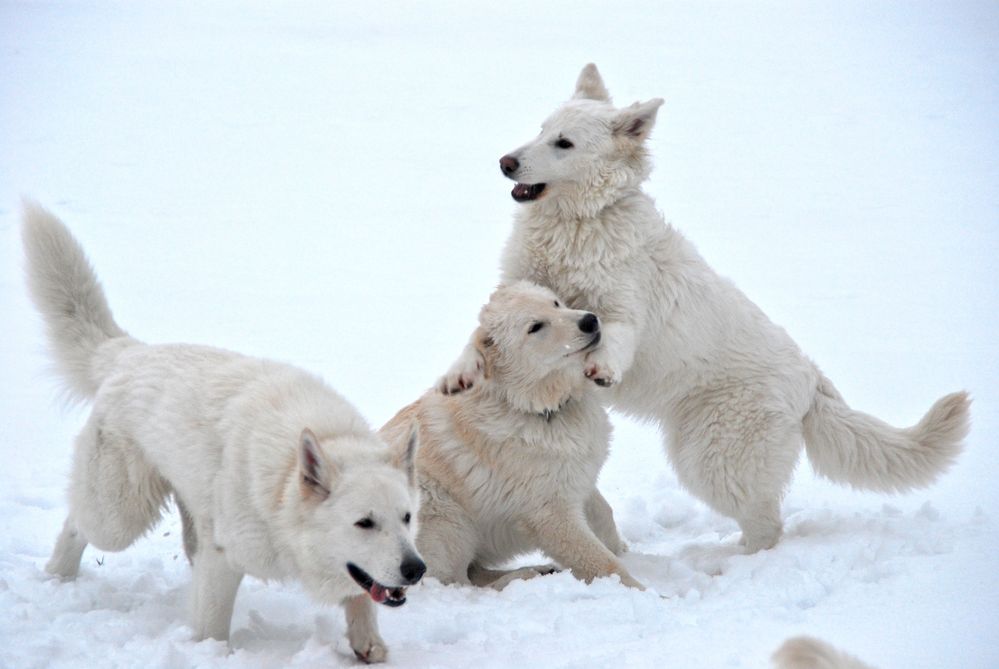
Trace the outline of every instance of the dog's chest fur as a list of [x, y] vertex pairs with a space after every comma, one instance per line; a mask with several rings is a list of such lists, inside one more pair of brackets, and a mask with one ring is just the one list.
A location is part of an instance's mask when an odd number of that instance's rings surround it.
[[[504, 280], [528, 279], [550, 287], [573, 307], [601, 311], [617, 311], [616, 300], [617, 286], [626, 278], [642, 273], [640, 267], [650, 262], [650, 244], [657, 243], [656, 237], [663, 237], [665, 227], [649, 198], [638, 190], [603, 210], [595, 218], [573, 219], [552, 216], [543, 208], [526, 208], [518, 213], [513, 234], [508, 241], [503, 261]], [[650, 225], [649, 216], [651, 210], [654, 219]]]
[[784, 330], [774, 324], [734, 284], [715, 273], [683, 235], [665, 223], [651, 198], [636, 189], [601, 211], [598, 218], [576, 221], [544, 216], [546, 210], [531, 206], [520, 211], [503, 257], [503, 282], [530, 279], [549, 287], [575, 308], [594, 311], [605, 324], [617, 321], [632, 324], [637, 338], [634, 359], [624, 381], [611, 391], [616, 407], [640, 416], [659, 415], [661, 405], [679, 401], [692, 389], [724, 382], [725, 370], [740, 369], [736, 377], [743, 375], [765, 376], [769, 369], [791, 364], [801, 370], [806, 383], [811, 383], [811, 366]]
[[[462, 406], [452, 413], [441, 406], [428, 407], [424, 428], [430, 432], [419, 453], [421, 473], [443, 481], [452, 494], [470, 513], [483, 519], [510, 517], [541, 506], [554, 495], [581, 499], [593, 489], [600, 468], [607, 457], [610, 427], [606, 413], [592, 396], [574, 399], [549, 417], [515, 412], [497, 412], [494, 407], [481, 405], [478, 397], [459, 397]], [[439, 403], [447, 403], [445, 398], [433, 398]]]

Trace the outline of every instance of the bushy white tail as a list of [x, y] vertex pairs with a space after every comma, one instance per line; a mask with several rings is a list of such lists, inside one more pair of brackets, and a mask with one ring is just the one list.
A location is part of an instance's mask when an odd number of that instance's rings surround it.
[[816, 472], [834, 481], [863, 489], [884, 492], [900, 492], [928, 485], [950, 466], [962, 449], [962, 441], [970, 429], [969, 398], [966, 392], [951, 393], [938, 400], [917, 425], [907, 428], [896, 428], [870, 415], [850, 409], [828, 378], [821, 376], [812, 407], [803, 422], [806, 452]]
[[78, 401], [94, 397], [103, 375], [94, 363], [95, 355], [101, 345], [113, 339], [127, 338], [127, 334], [114, 320], [99, 282], [82, 248], [62, 222], [52, 214], [35, 203], [25, 202], [22, 234], [27, 263], [26, 272], [29, 293], [45, 324], [48, 340], [58, 373], [63, 378], [72, 397]]
[[779, 669], [872, 669], [870, 666], [822, 641], [808, 636], [800, 636], [787, 640], [775, 653], [772, 658], [774, 665]]

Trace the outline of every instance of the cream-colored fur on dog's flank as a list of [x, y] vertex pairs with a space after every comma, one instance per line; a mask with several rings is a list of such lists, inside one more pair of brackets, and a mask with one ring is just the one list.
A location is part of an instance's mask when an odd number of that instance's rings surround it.
[[520, 283], [498, 289], [480, 313], [480, 326], [472, 339], [484, 362], [484, 377], [466, 392], [449, 396], [433, 390], [399, 412], [381, 431], [386, 440], [401, 439], [415, 419], [420, 426], [417, 468], [423, 496], [417, 545], [427, 562], [429, 574], [444, 582], [504, 587], [511, 579], [535, 576], [552, 567], [533, 567], [505, 572], [495, 569], [520, 554], [540, 550], [584, 580], [615, 574], [627, 585], [641, 588], [615, 557], [624, 550], [609, 507], [595, 487], [599, 471], [607, 456], [610, 424], [595, 391], [583, 375], [586, 353], [600, 340], [597, 319], [591, 314], [566, 308], [550, 290], [532, 284]]
[[[892, 492], [928, 485], [956, 458], [969, 427], [969, 399], [963, 391], [942, 397], [914, 427], [900, 430], [848, 406], [833, 385], [799, 349], [792, 339], [729, 281], [717, 275], [678, 231], [665, 223], [641, 185], [652, 170], [644, 144], [654, 124], [661, 99], [615, 109], [595, 65], [587, 65], [578, 78], [575, 95], [543, 123], [541, 135], [500, 160], [505, 175], [518, 182], [512, 195], [523, 202], [502, 258], [502, 283], [529, 280], [550, 287], [573, 307], [595, 312], [604, 324], [604, 346], [591, 354], [586, 374], [601, 385], [612, 386], [607, 399], [622, 412], [658, 423], [666, 436], [669, 454], [682, 484], [716, 510], [737, 519], [749, 551], [775, 545], [782, 531], [780, 503], [803, 444], [815, 470], [831, 480], [870, 490]], [[451, 392], [475, 379], [480, 359], [470, 346], [440, 383]]]
[[[345, 605], [350, 646], [364, 661], [384, 660], [387, 651], [379, 633], [372, 599], [398, 604], [405, 600], [400, 589], [424, 573], [413, 544], [418, 494], [415, 485], [412, 440], [395, 451], [375, 436], [358, 412], [318, 378], [290, 366], [193, 344], [146, 345], [128, 336], [114, 321], [100, 285], [79, 244], [59, 220], [36, 205], [27, 204], [23, 231], [29, 291], [45, 322], [57, 369], [76, 399], [93, 401], [93, 411], [76, 442], [69, 496], [69, 514], [46, 570], [63, 578], [75, 578], [87, 543], [107, 551], [124, 550], [155, 524], [172, 494], [185, 513], [185, 547], [191, 550], [193, 627], [197, 638], [228, 639], [235, 593], [245, 572], [263, 579], [297, 579], [321, 602]], [[347, 571], [350, 562], [378, 582], [364, 590]], [[355, 525], [364, 519], [376, 524], [370, 528]]]

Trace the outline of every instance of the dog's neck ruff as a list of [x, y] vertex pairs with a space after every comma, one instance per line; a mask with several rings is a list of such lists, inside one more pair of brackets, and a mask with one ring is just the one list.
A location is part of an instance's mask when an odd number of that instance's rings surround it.
[[513, 393], [509, 389], [497, 384], [489, 383], [482, 386], [480, 392], [485, 393], [484, 397], [492, 398], [488, 401], [505, 405], [512, 414], [522, 416], [528, 420], [540, 419], [548, 423], [568, 407], [577, 393], [570, 391], [555, 397], [541, 398], [542, 392], [526, 396]]
[[644, 149], [638, 148], [628, 160], [591, 175], [588, 180], [572, 183], [548, 183], [546, 193], [536, 200], [523, 203], [541, 217], [579, 223], [600, 220], [603, 212], [628, 196], [642, 192], [642, 185], [651, 175], [651, 164]]
[[571, 393], [556, 399], [556, 403], [545, 406], [546, 403], [541, 401], [536, 398], [530, 404], [525, 406], [522, 402], [515, 402], [508, 394], [503, 400], [515, 411], [529, 417], [534, 417], [539, 418], [546, 422], [551, 422], [553, 418], [563, 412], [573, 399], [573, 395]]

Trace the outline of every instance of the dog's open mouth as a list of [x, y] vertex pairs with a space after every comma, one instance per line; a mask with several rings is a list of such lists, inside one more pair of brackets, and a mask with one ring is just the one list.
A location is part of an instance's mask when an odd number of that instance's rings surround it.
[[546, 183], [528, 184], [517, 183], [512, 190], [511, 194], [514, 200], [518, 202], [523, 202], [532, 201], [538, 199], [546, 188]]
[[406, 601], [406, 587], [395, 587], [391, 588], [384, 586], [376, 581], [362, 569], [352, 563], [347, 563], [348, 572], [358, 585], [368, 593], [373, 601], [392, 607], [402, 606]]

